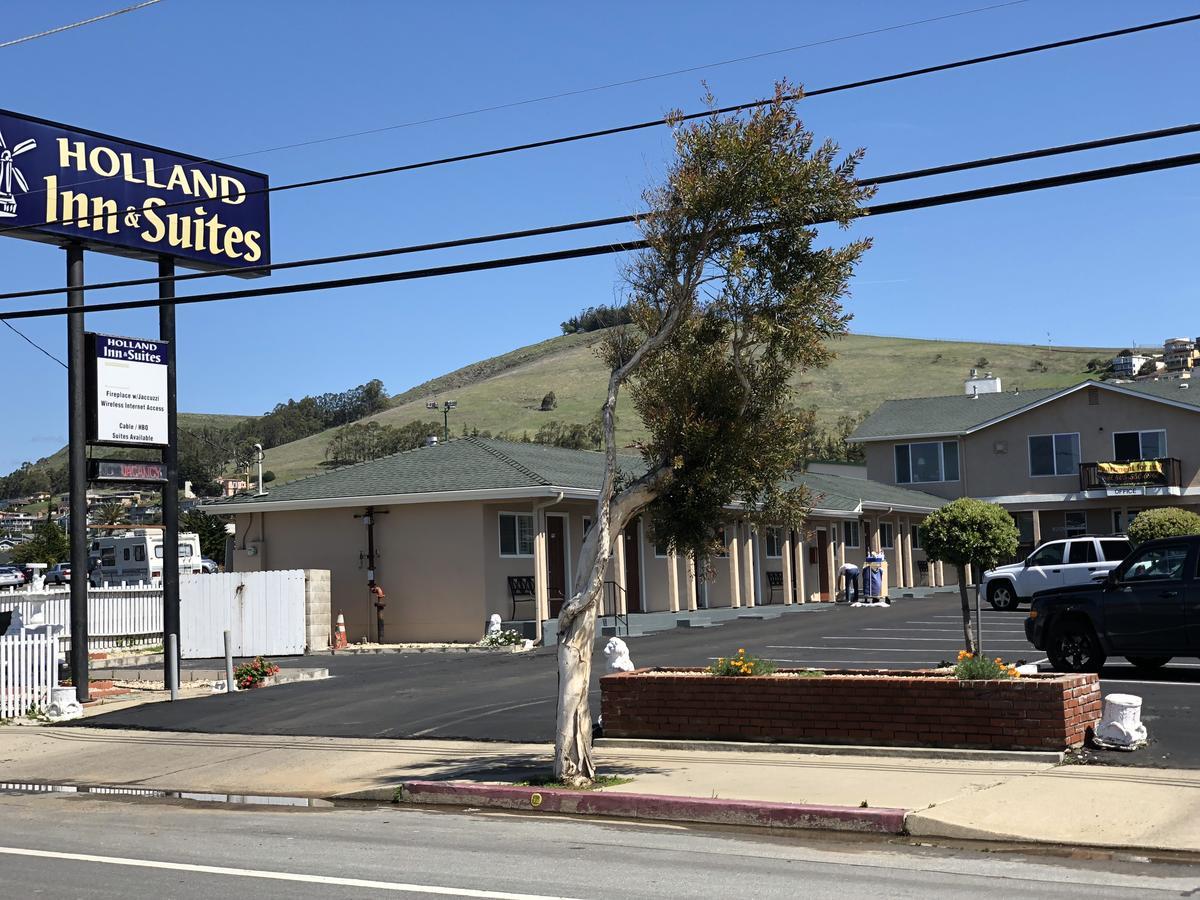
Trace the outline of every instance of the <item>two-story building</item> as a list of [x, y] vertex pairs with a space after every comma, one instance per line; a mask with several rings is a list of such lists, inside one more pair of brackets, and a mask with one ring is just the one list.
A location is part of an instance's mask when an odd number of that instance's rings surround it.
[[869, 479], [953, 499], [968, 496], [1001, 504], [1012, 513], [1020, 531], [1023, 551], [1047, 539], [1074, 535], [1121, 533], [1141, 509], [1163, 506], [1200, 507], [1200, 387], [1191, 388], [1188, 381], [1121, 383], [1087, 381], [1064, 389], [1021, 390], [887, 401], [865, 421], [850, 439], [864, 445]]

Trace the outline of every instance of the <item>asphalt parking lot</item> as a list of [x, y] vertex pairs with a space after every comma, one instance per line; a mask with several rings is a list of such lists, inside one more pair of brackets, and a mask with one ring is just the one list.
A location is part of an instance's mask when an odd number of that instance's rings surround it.
[[[557, 673], [554, 649], [518, 654], [433, 654], [341, 655], [279, 660], [285, 666], [325, 664], [334, 678], [233, 695], [218, 695], [175, 704], [157, 703], [89, 718], [88, 725], [210, 732], [361, 737], [418, 737], [548, 742], [553, 736]], [[700, 666], [739, 650], [773, 659], [784, 667], [853, 668], [922, 668], [952, 659], [963, 644], [958, 594], [944, 593], [918, 599], [899, 599], [888, 609], [806, 604], [777, 618], [740, 619], [711, 628], [681, 628], [629, 640], [632, 659], [639, 666]], [[1151, 736], [1150, 746], [1134, 753], [1102, 753], [1101, 761], [1114, 764], [1200, 768], [1200, 724], [1194, 712], [1200, 689], [1200, 661], [1186, 658], [1148, 675], [1116, 659], [1100, 673], [1103, 691], [1133, 693], [1144, 698], [1143, 715]], [[984, 607], [982, 631], [984, 652], [1008, 660], [1048, 664], [1024, 639], [1022, 612], [998, 613]]]

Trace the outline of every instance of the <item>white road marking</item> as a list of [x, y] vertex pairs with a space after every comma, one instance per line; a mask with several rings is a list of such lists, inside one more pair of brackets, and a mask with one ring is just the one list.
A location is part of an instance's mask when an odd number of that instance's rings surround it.
[[1117, 677], [1101, 677], [1101, 682], [1110, 685], [1151, 685], [1196, 687], [1200, 687], [1200, 684], [1192, 682], [1154, 681], [1134, 680]]
[[[878, 637], [859, 635], [855, 636], [830, 636], [826, 639], [841, 640], [870, 640], [879, 641], [898, 640], [896, 636]], [[947, 643], [954, 643], [953, 638], [930, 638], [906, 637], [902, 640]], [[1004, 639], [996, 638], [991, 642], [1006, 643], [1020, 643], [1028, 646], [1028, 642], [1025, 638], [1018, 639]], [[985, 639], [991, 637], [985, 628], [984, 633]]]
[[847, 647], [825, 646], [802, 646], [780, 645], [769, 645], [767, 649], [802, 650], [845, 651], [886, 652], [921, 653], [937, 652], [935, 648], [916, 649], [885, 647]]
[[249, 869], [116, 857], [8, 847], [0, 847], [0, 854], [29, 857], [207, 874], [306, 883], [394, 892], [477, 898], [488, 900], [570, 900], [552, 895], [518, 893], [359, 879], [264, 870]]
[[[940, 633], [944, 633], [956, 635], [962, 635], [962, 628], [888, 628], [877, 627], [862, 629], [866, 631], [895, 632], [906, 632], [913, 631], [924, 634]], [[1017, 634], [1024, 634], [1024, 630], [989, 628], [989, 631], [996, 633]]]

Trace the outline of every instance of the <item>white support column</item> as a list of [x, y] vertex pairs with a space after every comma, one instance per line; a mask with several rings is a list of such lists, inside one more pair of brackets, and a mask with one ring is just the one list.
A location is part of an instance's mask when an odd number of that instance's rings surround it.
[[546, 517], [542, 510], [537, 509], [534, 514], [534, 522], [535, 612], [536, 621], [535, 630], [540, 641], [542, 634], [542, 623], [549, 618], [548, 579], [548, 563]]
[[793, 575], [791, 529], [782, 528], [783, 541], [781, 551], [782, 561], [783, 601], [785, 605], [791, 605], [793, 601]]
[[667, 572], [669, 612], [678, 613], [680, 603], [678, 577], [679, 568], [678, 563], [678, 555], [674, 548], [668, 549], [666, 560]]
[[905, 575], [908, 588], [917, 587], [914, 576], [915, 568], [913, 558], [912, 529], [912, 523], [908, 520], [903, 520], [903, 537], [905, 560]]
[[1041, 544], [1041, 534], [1040, 511], [1035, 509], [1031, 512], [1032, 522], [1033, 543], [1035, 548]]
[[757, 571], [755, 556], [758, 546], [758, 539], [748, 521], [745, 525], [745, 534], [743, 542], [743, 592], [744, 604], [747, 608], [754, 607], [757, 601], [756, 597], [755, 582]]
[[969, 563], [965, 568], [966, 583], [968, 587], [974, 585], [974, 577], [973, 568]]
[[875, 517], [869, 520], [870, 530], [870, 544], [869, 549], [871, 552], [878, 553], [882, 552], [880, 532], [880, 521], [879, 517]]
[[806, 603], [808, 599], [806, 590], [807, 572], [807, 548], [804, 541], [803, 532], [797, 532], [793, 554], [794, 560], [794, 571], [796, 582], [796, 599], [798, 603]]
[[698, 608], [698, 583], [696, 575], [696, 559], [694, 553], [689, 552], [684, 558], [684, 563], [686, 567], [687, 607], [688, 611], [696, 611]]
[[735, 608], [741, 607], [741, 584], [739, 560], [741, 543], [738, 524], [734, 523], [726, 528], [729, 536], [728, 556], [730, 583], [730, 607]]
[[944, 564], [940, 560], [936, 562], [937, 580], [937, 587], [945, 587]]
[[627, 615], [627, 583], [625, 541], [623, 532], [618, 532], [613, 542], [614, 557], [613, 561], [614, 579], [617, 586], [614, 602], [616, 615]]
[[829, 602], [834, 602], [836, 598], [837, 586], [836, 547], [836, 524], [831, 522], [827, 529], [828, 540], [826, 558], [820, 562], [828, 568]]
[[898, 589], [906, 587], [905, 578], [905, 557], [902, 530], [902, 520], [898, 518], [892, 522], [893, 540], [893, 550], [895, 564], [893, 568], [894, 586]]

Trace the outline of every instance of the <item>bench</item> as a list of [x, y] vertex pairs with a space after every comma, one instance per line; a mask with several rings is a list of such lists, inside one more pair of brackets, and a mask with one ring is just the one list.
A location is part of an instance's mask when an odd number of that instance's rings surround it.
[[508, 589], [512, 603], [512, 620], [518, 620], [517, 611], [517, 602], [529, 602], [534, 604], [534, 611], [531, 618], [536, 619], [536, 607], [535, 584], [534, 576], [507, 576]]
[[769, 588], [769, 592], [766, 604], [770, 604], [777, 589], [781, 594], [783, 590], [783, 573], [779, 571], [766, 571]]

